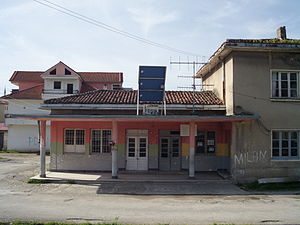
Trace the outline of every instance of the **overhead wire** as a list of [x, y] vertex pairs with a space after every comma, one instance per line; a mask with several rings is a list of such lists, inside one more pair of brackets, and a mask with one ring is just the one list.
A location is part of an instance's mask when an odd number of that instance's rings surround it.
[[198, 54], [187, 51], [186, 51], [179, 49], [163, 44], [158, 43], [131, 33], [119, 29], [99, 21], [79, 13], [69, 9], [60, 5], [47, 0], [32, 0], [40, 4], [62, 13], [78, 19], [96, 26], [107, 30], [118, 34], [126, 37], [132, 39], [136, 40], [145, 44], [151, 45], [155, 47], [182, 54], [186, 55], [199, 56]]

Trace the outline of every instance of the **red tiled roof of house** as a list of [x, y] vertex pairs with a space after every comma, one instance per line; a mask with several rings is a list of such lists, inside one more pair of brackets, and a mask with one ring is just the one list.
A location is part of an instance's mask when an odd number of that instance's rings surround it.
[[27, 89], [6, 95], [1, 98], [5, 99], [41, 99], [41, 95], [43, 90], [44, 85], [38, 85]]
[[13, 83], [24, 82], [34, 82], [41, 83], [45, 81], [40, 77], [43, 72], [41, 71], [15, 71], [9, 80], [10, 81]]
[[[120, 90], [98, 90], [94, 91], [85, 93], [56, 99], [50, 99], [43, 102], [46, 104], [136, 104], [137, 98], [137, 91], [133, 90], [132, 91]], [[193, 104], [193, 92], [189, 91], [166, 91], [166, 104]], [[203, 91], [201, 92], [195, 92], [195, 104], [200, 105], [221, 105], [224, 103], [211, 91]]]
[[[76, 72], [80, 75], [84, 82], [101, 82], [118, 83], [123, 82], [123, 73], [117, 72]], [[15, 71], [11, 77], [9, 81], [13, 83], [26, 82], [32, 82], [43, 83], [44, 81], [42, 77], [41, 79], [41, 74], [45, 72], [43, 71]]]
[[78, 72], [78, 73], [85, 82], [101, 82], [118, 83], [123, 82], [123, 73], [109, 72]]

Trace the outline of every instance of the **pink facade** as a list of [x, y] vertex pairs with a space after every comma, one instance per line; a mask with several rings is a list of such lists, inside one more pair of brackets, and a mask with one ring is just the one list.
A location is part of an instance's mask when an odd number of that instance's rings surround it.
[[[96, 154], [91, 151], [93, 141], [91, 135], [93, 130], [111, 130], [113, 134], [113, 122], [108, 120], [104, 121], [71, 121], [51, 121], [51, 146], [52, 156], [64, 155], [64, 163], [58, 165], [52, 166], [52, 170], [111, 170], [111, 155], [106, 153], [100, 153]], [[153, 120], [147, 121], [128, 120], [126, 121], [116, 121], [117, 127], [117, 141], [119, 169], [128, 169], [128, 160], [129, 146], [128, 131], [133, 130], [137, 132], [142, 131], [147, 131], [147, 158], [147, 169], [161, 170], [160, 165], [161, 150], [162, 146], [160, 142], [164, 135], [160, 132], [167, 131], [177, 131], [180, 142], [179, 152], [180, 156], [180, 169], [188, 169], [188, 161], [190, 145], [191, 141], [189, 136], [179, 136], [180, 124], [190, 124], [184, 121], [170, 122], [165, 122]], [[194, 133], [203, 132], [215, 132], [215, 137], [214, 142], [215, 153], [200, 153], [195, 155], [196, 163], [196, 171], [207, 170], [202, 168], [201, 161], [207, 158], [218, 158], [226, 163], [218, 165], [217, 161], [209, 170], [226, 169], [230, 167], [229, 163], [231, 131], [231, 122], [194, 122], [198, 126]], [[79, 130], [84, 130], [84, 147], [85, 151], [78, 155], [75, 155], [65, 152], [65, 147], [66, 135], [65, 131], [70, 129]], [[77, 158], [82, 162], [101, 158], [103, 162], [100, 159], [98, 167], [89, 163], [83, 163], [78, 167], [66, 167], [68, 158]], [[195, 146], [197, 149], [197, 141], [195, 140]], [[106, 163], [108, 159], [109, 164]]]

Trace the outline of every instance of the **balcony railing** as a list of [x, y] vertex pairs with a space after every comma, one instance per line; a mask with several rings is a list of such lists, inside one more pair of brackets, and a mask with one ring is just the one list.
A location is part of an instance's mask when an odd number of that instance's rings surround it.
[[43, 94], [78, 94], [79, 92], [79, 90], [75, 90], [59, 89], [43, 89]]

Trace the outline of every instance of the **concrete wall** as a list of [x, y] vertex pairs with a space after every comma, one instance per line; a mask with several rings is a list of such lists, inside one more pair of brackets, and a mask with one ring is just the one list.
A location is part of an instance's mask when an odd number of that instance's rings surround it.
[[[10, 125], [8, 131], [8, 136], [7, 149], [12, 151], [25, 152], [35, 152], [39, 151], [38, 127], [37, 125]], [[47, 126], [47, 131], [46, 129], [47, 134], [46, 143], [46, 150], [50, 150], [50, 126]]]
[[284, 101], [279, 102], [270, 99], [271, 93], [271, 75], [270, 71], [273, 69], [300, 70], [300, 62], [296, 63], [294, 62], [290, 63], [292, 58], [297, 57], [299, 58], [300, 54], [284, 53], [272, 53], [236, 52], [234, 55], [234, 89], [235, 93], [234, 98], [235, 106], [241, 106], [244, 111], [251, 112], [260, 116], [259, 120], [250, 124], [235, 124], [237, 143], [234, 152], [232, 170], [234, 177], [239, 181], [253, 181], [259, 178], [268, 177], [299, 176], [300, 172], [300, 160], [272, 160], [271, 133], [271, 129], [296, 129], [300, 130], [300, 102]]
[[[233, 72], [234, 74], [233, 60], [232, 55], [230, 55], [225, 58], [223, 62], [221, 62], [214, 68], [212, 68], [211, 72], [204, 77], [203, 80], [203, 84], [208, 85], [214, 85], [213, 90], [217, 96], [221, 99], [222, 99], [226, 106], [226, 114], [229, 115], [233, 115], [234, 96], [233, 93]], [[225, 85], [225, 94], [223, 89], [224, 88]]]
[[2, 104], [0, 104], [0, 123], [3, 123], [5, 120], [5, 114], [7, 106], [8, 105]]
[[[6, 118], [5, 123], [8, 128], [8, 132], [7, 149], [14, 151], [26, 152], [39, 151], [38, 136], [38, 130], [37, 121], [31, 120]], [[42, 100], [36, 100], [14, 99], [9, 100], [8, 111], [9, 114], [24, 114], [22, 115], [30, 114], [34, 114], [45, 115], [49, 114], [49, 111], [39, 109]], [[46, 149], [50, 149], [50, 124], [48, 121], [47, 136], [47, 145]]]
[[[221, 63], [215, 67], [213, 71], [213, 76], [209, 76], [208, 74], [207, 78], [203, 79], [203, 83], [204, 85], [213, 85], [213, 87], [211, 88], [208, 86], [207, 87], [209, 90], [213, 90], [216, 95], [221, 99], [223, 99], [224, 95], [223, 97], [223, 73], [224, 67], [222, 63]], [[206, 88], [205, 86], [203, 87]]]
[[[293, 101], [285, 100], [279, 101], [270, 98], [271, 94], [271, 70], [300, 70], [300, 61], [294, 59], [299, 59], [300, 53], [258, 52], [240, 52], [234, 51], [225, 60], [225, 64], [226, 110], [228, 115], [243, 113], [252, 113], [259, 116], [260, 120], [250, 122], [233, 123], [232, 132], [231, 159], [231, 171], [234, 178], [237, 182], [251, 182], [257, 180], [258, 178], [271, 177], [299, 176], [300, 172], [300, 160], [272, 160], [271, 133], [272, 129], [295, 129], [300, 130], [300, 100]], [[221, 78], [220, 68], [211, 70], [213, 71], [206, 80], [217, 82], [216, 88], [220, 86]]]

